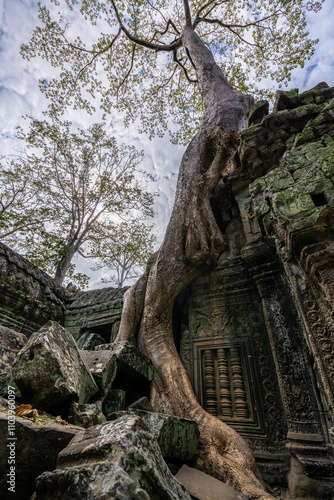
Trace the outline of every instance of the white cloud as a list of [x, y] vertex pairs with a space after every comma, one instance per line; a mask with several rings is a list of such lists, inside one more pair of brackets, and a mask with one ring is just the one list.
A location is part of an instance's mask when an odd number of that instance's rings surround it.
[[334, 0], [326, 0], [320, 12], [316, 13], [309, 13], [308, 18], [308, 27], [310, 35], [313, 39], [319, 39], [315, 52], [311, 60], [306, 63], [304, 68], [299, 68], [294, 71], [291, 83], [291, 87], [296, 87], [303, 91], [313, 87], [322, 81], [326, 81], [330, 86], [334, 86], [334, 32], [333, 28], [334, 10]]

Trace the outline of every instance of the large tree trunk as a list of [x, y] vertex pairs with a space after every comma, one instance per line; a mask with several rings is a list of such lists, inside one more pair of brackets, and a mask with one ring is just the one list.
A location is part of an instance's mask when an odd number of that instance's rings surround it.
[[76, 248], [72, 245], [66, 254], [66, 255], [62, 257], [56, 269], [55, 275], [54, 278], [55, 283], [59, 285], [62, 285], [70, 267], [72, 260], [76, 252]]
[[182, 37], [183, 44], [188, 50], [196, 69], [204, 106], [204, 116], [201, 128], [186, 150], [181, 163], [174, 207], [164, 240], [159, 251], [151, 258], [145, 273], [126, 294], [121, 323], [117, 340], [128, 340], [137, 335], [138, 346], [152, 361], [155, 368], [152, 401], [156, 409], [162, 401], [167, 411], [175, 415], [196, 420], [200, 430], [200, 443], [197, 462], [202, 470], [224, 481], [253, 498], [272, 498], [265, 491], [252, 453], [242, 438], [231, 428], [205, 411], [197, 401], [187, 375], [180, 359], [173, 340], [172, 315], [175, 298], [183, 289], [206, 270], [215, 265], [224, 247], [224, 239], [218, 227], [211, 208], [210, 198], [219, 179], [235, 170], [234, 159], [238, 142], [239, 131], [244, 125], [245, 116], [252, 100], [231, 87], [215, 62], [211, 53], [191, 28], [185, 28]]

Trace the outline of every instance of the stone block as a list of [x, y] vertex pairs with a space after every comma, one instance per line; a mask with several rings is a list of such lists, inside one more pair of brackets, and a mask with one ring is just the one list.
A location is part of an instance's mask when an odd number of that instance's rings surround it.
[[7, 391], [8, 385], [13, 385], [14, 383], [12, 379], [12, 365], [20, 349], [26, 344], [28, 340], [26, 336], [9, 328], [0, 325], [0, 394], [3, 396], [7, 396]]
[[[24, 334], [15, 331], [9, 328], [0, 325], [0, 354], [5, 350], [11, 350], [17, 352], [27, 343], [28, 339]], [[0, 364], [0, 369], [2, 368]]]
[[106, 288], [82, 292], [75, 294], [67, 304], [65, 319], [65, 327], [67, 327], [77, 341], [82, 334], [83, 330], [93, 332], [104, 338], [104, 342], [112, 342], [117, 333], [122, 310], [123, 296], [127, 287], [122, 289]]
[[257, 124], [261, 123], [262, 119], [269, 113], [269, 105], [268, 101], [264, 100], [260, 100], [255, 103], [250, 109], [247, 115], [246, 122], [246, 127]]
[[105, 343], [105, 340], [99, 335], [95, 333], [87, 332], [82, 335], [81, 336], [77, 342], [77, 345], [80, 350], [94, 350], [94, 348], [98, 345]]
[[9, 471], [8, 457], [9, 449], [7, 446], [10, 442], [8, 432], [8, 409], [0, 406], [0, 498], [4, 499], [23, 500], [29, 500], [34, 490], [34, 479], [46, 470], [53, 470], [56, 466], [58, 453], [67, 446], [70, 441], [81, 428], [70, 425], [65, 425], [57, 424], [54, 419], [39, 416], [35, 422], [27, 418], [15, 417], [14, 443], [15, 459], [15, 493], [8, 492], [7, 475]]
[[96, 404], [79, 404], [74, 401], [71, 405], [69, 412], [69, 422], [74, 425], [80, 426], [84, 428], [88, 428], [92, 426], [100, 424], [106, 421], [106, 419], [101, 410]]
[[150, 402], [147, 397], [142, 397], [130, 405], [128, 407], [129, 410], [142, 410], [152, 412], [154, 412], [154, 410]]
[[283, 91], [279, 90], [276, 95], [276, 98], [273, 111], [276, 112], [282, 110], [288, 109], [292, 109], [298, 106], [299, 89], [296, 88], [289, 91]]
[[[192, 460], [195, 456], [199, 440], [199, 432], [196, 422], [166, 414], [150, 412], [141, 410], [130, 410], [131, 414], [140, 416], [148, 427], [160, 446], [163, 457], [167, 460]], [[115, 420], [121, 416], [129, 413], [129, 409], [124, 412], [116, 412], [107, 416], [107, 420]]]
[[112, 351], [108, 350], [93, 351], [83, 350], [80, 353], [91, 373], [99, 389], [99, 395], [103, 400], [111, 389], [116, 375], [117, 367], [116, 356]]
[[13, 378], [20, 390], [25, 403], [30, 403], [38, 409], [59, 413], [59, 408], [63, 408], [74, 400], [85, 404], [98, 390], [93, 378], [80, 355], [79, 351], [72, 336], [67, 330], [57, 323], [50, 321], [36, 333], [32, 335], [27, 343], [16, 358], [13, 367]]
[[326, 460], [322, 459], [315, 460], [311, 455], [308, 460], [303, 457], [293, 456], [291, 459], [291, 466], [288, 478], [288, 485], [291, 498], [324, 499], [330, 499], [334, 498], [334, 484], [333, 479], [334, 467], [332, 459], [330, 458]]
[[176, 475], [176, 479], [185, 487], [190, 495], [197, 500], [247, 500], [249, 497], [237, 491], [226, 484], [196, 469], [189, 467], [184, 464]]
[[131, 378], [135, 381], [144, 380], [151, 382], [153, 380], [154, 370], [153, 365], [150, 359], [144, 355], [136, 348], [132, 346], [127, 342], [118, 342], [120, 343], [109, 344], [105, 344], [95, 347], [95, 351], [111, 350], [116, 357], [118, 369], [124, 370], [129, 378]]
[[116, 412], [124, 409], [125, 407], [126, 392], [124, 390], [118, 389], [114, 389], [109, 392], [107, 396], [103, 402], [103, 406], [102, 406], [104, 415], [107, 415], [113, 412]]
[[88, 500], [103, 498], [118, 500], [190, 500], [190, 497], [181, 484], [174, 478], [163, 459], [159, 446], [142, 419], [137, 416], [125, 415], [115, 421], [93, 427], [79, 433], [59, 455], [56, 471], [43, 473], [36, 481], [36, 490], [32, 500], [50, 500], [56, 498], [84, 498]]

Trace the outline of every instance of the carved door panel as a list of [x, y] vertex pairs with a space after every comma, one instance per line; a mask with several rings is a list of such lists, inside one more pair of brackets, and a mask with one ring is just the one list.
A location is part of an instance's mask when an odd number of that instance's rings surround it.
[[203, 349], [202, 355], [203, 403], [208, 412], [225, 420], [228, 419], [248, 420], [249, 412], [246, 392], [245, 389], [244, 372], [242, 366], [239, 347], [221, 347], [217, 349]]

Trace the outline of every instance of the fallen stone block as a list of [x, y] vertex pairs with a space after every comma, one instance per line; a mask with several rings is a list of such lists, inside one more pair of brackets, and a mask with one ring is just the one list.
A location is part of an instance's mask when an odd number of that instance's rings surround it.
[[196, 453], [199, 440], [199, 433], [197, 423], [191, 420], [172, 416], [167, 414], [151, 412], [133, 409], [122, 412], [116, 412], [108, 415], [106, 420], [110, 421], [114, 420], [125, 414], [137, 415], [141, 417], [159, 444], [163, 457], [167, 460], [173, 460], [175, 459], [184, 461], [194, 459]]
[[0, 325], [0, 394], [5, 397], [7, 397], [7, 391], [8, 385], [13, 385], [12, 374], [12, 365], [20, 349], [26, 344], [28, 340], [26, 336], [9, 328]]
[[104, 415], [108, 415], [113, 412], [118, 412], [116, 411], [124, 410], [125, 406], [126, 394], [126, 392], [120, 389], [112, 389], [104, 400], [103, 403], [103, 407], [102, 405]]
[[95, 347], [95, 351], [111, 350], [115, 355], [117, 359], [118, 369], [127, 373], [128, 377], [137, 380], [139, 379], [151, 382], [153, 380], [154, 370], [153, 365], [150, 359], [144, 355], [136, 348], [131, 345], [127, 342], [121, 342], [117, 343], [100, 345]]
[[[153, 379], [154, 372], [153, 365], [150, 359], [141, 353], [138, 349], [126, 342], [122, 342], [111, 344], [104, 344], [96, 347], [93, 353], [109, 352], [114, 356], [117, 368], [116, 375], [111, 388], [121, 390], [126, 393], [126, 398], [123, 405], [117, 408], [112, 404], [107, 404], [106, 397], [103, 411], [106, 415], [112, 411], [123, 408], [144, 396], [148, 396], [150, 389], [150, 384]], [[108, 400], [113, 399], [108, 396]]]
[[95, 333], [90, 332], [86, 332], [78, 339], [77, 344], [78, 348], [81, 350], [93, 350], [97, 346], [105, 343], [105, 340], [99, 335]]
[[264, 100], [260, 100], [255, 103], [250, 109], [247, 114], [246, 123], [246, 127], [257, 124], [260, 124], [264, 116], [268, 115], [269, 111], [269, 105], [268, 101]]
[[[67, 446], [76, 433], [82, 430], [82, 428], [69, 425], [65, 425], [57, 424], [54, 419], [43, 416], [38, 416], [35, 422], [31, 419], [15, 416], [15, 425], [9, 425], [8, 419], [9, 409], [2, 406], [0, 408], [0, 498], [4, 499], [23, 500], [29, 500], [34, 490], [34, 479], [46, 470], [53, 470], [56, 466], [58, 453]], [[8, 461], [13, 457], [15, 466], [13, 477], [15, 484], [15, 494], [8, 490], [9, 485], [7, 482], [10, 464]]]
[[52, 472], [47, 472], [38, 477], [36, 481], [36, 490], [31, 500], [49, 500], [57, 498], [84, 498], [88, 500], [103, 498], [122, 500], [190, 500], [190, 497], [181, 484], [174, 478], [163, 459], [159, 446], [143, 421], [137, 416], [125, 415], [115, 421], [93, 427], [79, 433], [74, 438], [58, 457], [57, 469]]
[[86, 404], [98, 390], [93, 378], [81, 357], [73, 337], [67, 330], [57, 323], [51, 321], [30, 337], [27, 343], [17, 356], [13, 366], [13, 378], [20, 390], [25, 403], [30, 403], [38, 409], [60, 413], [60, 409], [74, 401]]
[[291, 498], [324, 499], [334, 499], [334, 465], [332, 457], [324, 458], [316, 460], [312, 456], [306, 457], [304, 457], [297, 454], [291, 458], [291, 467], [288, 476], [288, 488]]
[[[0, 350], [1, 354], [4, 350], [11, 350], [17, 352], [27, 343], [28, 339], [24, 334], [15, 331], [9, 328], [0, 325]], [[1, 364], [0, 367], [1, 369]]]
[[249, 497], [239, 492], [222, 482], [196, 469], [183, 465], [175, 477], [187, 490], [192, 497], [198, 500], [248, 500]]
[[84, 350], [79, 352], [80, 353], [91, 373], [99, 389], [99, 397], [103, 400], [109, 392], [111, 390], [113, 382], [116, 376], [117, 367], [116, 356], [113, 351], [107, 350], [92, 351]]
[[68, 419], [71, 424], [83, 427], [84, 428], [88, 428], [92, 426], [100, 424], [106, 421], [106, 419], [100, 408], [95, 404], [80, 404], [73, 402], [70, 407], [69, 411], [69, 415]]
[[150, 402], [147, 397], [142, 397], [130, 405], [129, 405], [127, 409], [130, 410], [142, 410], [152, 412], [154, 412], [154, 410]]

